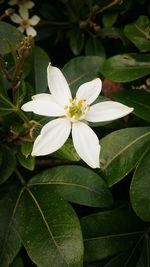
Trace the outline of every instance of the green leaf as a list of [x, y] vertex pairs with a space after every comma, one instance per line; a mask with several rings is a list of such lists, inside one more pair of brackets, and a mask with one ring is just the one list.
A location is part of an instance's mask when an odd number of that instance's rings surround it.
[[150, 178], [150, 150], [144, 154], [139, 163], [134, 174], [131, 185], [130, 194], [132, 205], [134, 210], [140, 218], [144, 220], [145, 221], [150, 221], [150, 196], [149, 192]]
[[80, 85], [84, 83], [93, 79], [98, 76], [98, 72], [100, 67], [104, 61], [104, 58], [96, 56], [80, 56], [82, 57], [78, 57], [71, 60], [64, 66], [62, 70], [71, 88], [72, 94], [75, 96], [77, 90]]
[[106, 78], [111, 80], [115, 82], [128, 82], [133, 81], [146, 75], [150, 74], [150, 55], [146, 54], [148, 55], [142, 54], [144, 55], [133, 53], [129, 53], [131, 54], [125, 54], [113, 56], [106, 60], [99, 70], [102, 75]]
[[122, 129], [109, 134], [103, 138], [102, 138], [100, 142], [101, 146], [101, 169], [109, 185], [110, 186], [111, 186], [119, 181], [125, 177], [136, 165], [141, 155], [145, 150], [150, 140], [150, 127], [138, 127], [136, 128], [132, 128]]
[[[117, 267], [124, 266], [129, 267], [128, 262], [128, 254], [126, 251], [125, 253], [121, 253], [113, 258], [105, 265], [103, 266], [106, 267]], [[134, 267], [132, 264], [131, 267]], [[126, 264], [127, 262], [127, 266]]]
[[21, 152], [26, 158], [31, 154], [33, 146], [33, 143], [31, 142], [23, 142], [21, 145]]
[[132, 90], [126, 90], [118, 93], [114, 93], [112, 97], [116, 100], [122, 103], [134, 108], [134, 111], [133, 111], [135, 115], [149, 122], [150, 122], [150, 93], [144, 91]]
[[143, 52], [150, 51], [150, 22], [148, 18], [148, 17], [141, 15], [135, 22], [128, 24], [125, 27], [124, 32], [128, 39], [135, 44], [135, 45], [139, 50]]
[[136, 266], [137, 267], [144, 267], [149, 266], [150, 260], [150, 239], [147, 233], [145, 236], [145, 238], [143, 246], [139, 260]]
[[7, 98], [8, 97], [1, 94], [0, 95], [0, 116], [3, 116], [16, 111], [16, 107], [10, 102], [11, 101]]
[[100, 56], [105, 58], [105, 56], [106, 56], [104, 47], [99, 39], [95, 37], [90, 37], [86, 43], [85, 51], [87, 56]]
[[113, 26], [113, 25], [116, 21], [118, 17], [119, 14], [116, 12], [111, 12], [103, 14], [102, 19], [102, 20], [104, 27], [109, 27]]
[[21, 247], [21, 240], [18, 233], [16, 229], [14, 218], [14, 214], [16, 207], [17, 198], [19, 193], [18, 187], [17, 187], [15, 183], [14, 185], [8, 188], [7, 189], [7, 193], [4, 197], [4, 198], [0, 200], [0, 218], [1, 216], [0, 225], [0, 266], [3, 267], [8, 267], [14, 259], [18, 253]]
[[31, 63], [31, 70], [29, 78], [30, 82], [32, 86], [32, 87], [36, 89], [36, 94], [41, 93], [45, 93], [47, 90], [47, 70], [48, 64], [50, 60], [48, 56], [44, 50], [37, 46], [33, 48], [33, 51]]
[[76, 151], [74, 147], [71, 139], [69, 138], [66, 142], [59, 150], [54, 153], [53, 154], [54, 157], [58, 157], [59, 158], [68, 160], [73, 161], [79, 161], [80, 159], [80, 158]]
[[18, 255], [10, 266], [11, 267], [24, 267], [24, 264], [22, 258], [19, 256]]
[[27, 252], [32, 260], [37, 266], [44, 267], [50, 266], [57, 267], [82, 267], [83, 248], [82, 237], [80, 226], [78, 219], [75, 213], [69, 204], [50, 191], [48, 188], [40, 187], [33, 188], [25, 190], [24, 191], [21, 197], [16, 217], [18, 223], [18, 227], [21, 237], [23, 243], [25, 247]]
[[6, 90], [4, 85], [4, 81], [2, 76], [0, 72], [0, 94], [6, 96], [7, 96]]
[[79, 166], [62, 166], [58, 167], [55, 167], [44, 171], [40, 173], [31, 179], [29, 183], [30, 186], [37, 185], [44, 185], [48, 187], [53, 191], [57, 193], [64, 198], [68, 200], [73, 202], [90, 206], [99, 207], [106, 207], [112, 204], [112, 197], [107, 185], [103, 179], [93, 171]]
[[16, 166], [16, 161], [15, 156], [12, 150], [8, 147], [4, 145], [0, 145], [0, 150], [2, 154], [2, 158], [0, 166], [0, 184], [4, 183], [11, 175], [14, 171]]
[[35, 164], [35, 157], [30, 156], [30, 155], [27, 157], [21, 153], [18, 153], [17, 157], [20, 164], [25, 168], [31, 171], [34, 170]]
[[84, 34], [79, 27], [80, 26], [75, 26], [77, 27], [72, 28], [69, 34], [69, 39], [70, 37], [69, 44], [71, 49], [74, 54], [75, 55], [77, 55], [75, 56], [79, 55], [83, 47], [84, 43]]
[[85, 261], [95, 261], [104, 259], [125, 251], [130, 249], [130, 251], [135, 249], [138, 243], [146, 229], [146, 224], [139, 219], [131, 210], [124, 207], [109, 211], [99, 212], [85, 217], [81, 219], [81, 225], [83, 234], [85, 249]]
[[23, 36], [23, 34], [15, 27], [5, 22], [0, 21], [0, 50], [0, 54], [6, 54], [11, 52], [11, 46], [16, 47], [17, 44], [22, 40]]
[[126, 42], [126, 39], [121, 28], [113, 27], [104, 27], [106, 28], [102, 28], [100, 31], [100, 37], [103, 39], [110, 38], [110, 42], [112, 43], [112, 39], [116, 39], [115, 40], [117, 39], [123, 43], [125, 46]]

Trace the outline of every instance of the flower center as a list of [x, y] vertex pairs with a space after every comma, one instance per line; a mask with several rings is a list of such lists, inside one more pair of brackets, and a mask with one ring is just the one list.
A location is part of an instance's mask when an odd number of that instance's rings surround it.
[[87, 103], [86, 100], [82, 99], [81, 100], [77, 100], [76, 96], [73, 100], [71, 98], [70, 101], [70, 105], [66, 105], [64, 109], [67, 111], [66, 114], [66, 115], [72, 122], [76, 122], [75, 121], [83, 119], [86, 113], [89, 111], [90, 107]]
[[23, 19], [21, 23], [21, 24], [23, 28], [27, 28], [29, 26], [29, 22], [28, 19]]

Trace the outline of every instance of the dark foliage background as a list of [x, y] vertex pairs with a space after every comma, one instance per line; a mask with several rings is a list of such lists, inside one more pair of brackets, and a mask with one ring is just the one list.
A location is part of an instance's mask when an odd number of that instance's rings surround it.
[[[26, 37], [20, 32], [10, 18], [11, 12], [18, 12], [18, 5], [13, 6], [14, 10], [10, 10], [9, 2], [1, 0], [0, 5], [0, 219], [0, 267], [25, 267], [30, 266], [51, 267], [150, 267], [150, 238], [149, 234], [150, 226], [150, 152], [149, 148], [150, 140], [150, 29], [150, 2], [146, 0], [53, 0], [34, 1], [35, 5], [29, 12], [31, 16], [35, 14], [40, 17], [40, 23], [36, 27], [37, 33], [36, 38]], [[103, 101], [110, 99], [118, 101], [134, 108], [134, 113], [113, 122], [90, 124], [100, 139], [101, 149], [101, 168], [94, 171], [81, 161], [74, 149], [71, 138], [59, 151], [45, 157], [33, 158], [31, 154], [33, 143], [41, 128], [50, 119], [31, 114], [24, 114], [20, 107], [30, 99], [33, 94], [48, 92], [46, 70], [49, 61], [55, 66], [61, 68], [69, 84], [73, 95], [81, 84], [99, 76], [103, 82], [102, 94], [98, 100]]]

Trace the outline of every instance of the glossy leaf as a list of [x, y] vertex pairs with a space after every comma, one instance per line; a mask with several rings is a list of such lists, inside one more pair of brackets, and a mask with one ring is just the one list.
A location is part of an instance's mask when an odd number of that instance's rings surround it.
[[11, 186], [10, 191], [8, 187], [7, 190], [7, 194], [0, 201], [0, 218], [1, 216], [0, 225], [0, 266], [3, 267], [8, 267], [14, 259], [18, 253], [21, 247], [21, 240], [16, 228], [14, 217], [18, 195], [19, 193], [17, 186], [16, 185], [12, 187]]
[[1, 156], [2, 156], [0, 167], [0, 184], [4, 183], [11, 175], [14, 171], [16, 166], [16, 163], [15, 156], [13, 152], [9, 147], [2, 145], [0, 145], [0, 149], [2, 154]]
[[104, 259], [125, 251], [130, 249], [131, 252], [136, 246], [141, 238], [146, 228], [145, 224], [129, 209], [123, 208], [118, 209], [109, 211], [100, 212], [81, 218], [81, 225], [83, 234], [85, 249], [85, 261], [95, 261]]
[[104, 27], [109, 27], [113, 26], [113, 25], [116, 21], [118, 17], [118, 13], [116, 12], [111, 12], [103, 14], [102, 19], [102, 20]]
[[0, 94], [6, 96], [7, 96], [5, 87], [4, 82], [4, 80], [0, 72]]
[[54, 153], [53, 154], [54, 157], [59, 157], [57, 158], [73, 161], [79, 161], [80, 159], [80, 158], [76, 151], [74, 147], [71, 139], [68, 139], [65, 143], [59, 150]]
[[69, 34], [70, 40], [69, 45], [70, 43], [70, 48], [74, 54], [75, 55], [77, 55], [75, 56], [79, 55], [83, 47], [84, 43], [84, 34], [79, 27], [79, 26], [72, 28]]
[[150, 196], [149, 192], [150, 184], [150, 151], [148, 151], [148, 152], [144, 154], [139, 163], [134, 174], [131, 185], [130, 194], [132, 204], [133, 208], [139, 217], [145, 221], [150, 221]]
[[72, 94], [75, 95], [78, 88], [81, 84], [91, 80], [98, 76], [98, 72], [100, 67], [104, 61], [104, 58], [96, 56], [80, 56], [82, 57], [78, 57], [71, 60], [64, 66], [62, 70], [71, 88]]
[[142, 248], [140, 257], [136, 266], [137, 267], [142, 267], [142, 266], [144, 267], [149, 265], [150, 261], [150, 239], [147, 233], [145, 236], [145, 238], [144, 243]]
[[23, 35], [16, 27], [9, 24], [5, 22], [0, 21], [0, 38], [1, 36], [0, 43], [0, 54], [9, 54], [7, 53], [11, 52], [11, 46], [16, 47], [18, 43], [22, 40], [23, 36]]
[[31, 70], [29, 78], [31, 84], [34, 89], [35, 87], [36, 93], [36, 94], [41, 93], [43, 93], [47, 91], [47, 74], [46, 70], [49, 62], [50, 61], [48, 56], [45, 51], [41, 48], [36, 46], [37, 47], [34, 47], [32, 56], [31, 65]]
[[95, 37], [90, 37], [86, 43], [85, 52], [86, 50], [86, 55], [89, 56], [98, 56], [105, 57], [106, 55], [105, 56], [105, 51], [104, 47], [99, 39]]
[[133, 111], [135, 115], [149, 122], [150, 122], [150, 95], [148, 92], [135, 90], [126, 90], [121, 92], [113, 94], [112, 98], [113, 97], [116, 100], [124, 104], [134, 108], [134, 111]]
[[18, 223], [18, 227], [22, 240], [27, 252], [31, 259], [37, 266], [42, 267], [52, 266], [55, 267], [82, 267], [83, 247], [82, 238], [80, 226], [78, 219], [75, 213], [69, 204], [50, 191], [48, 188], [39, 187], [33, 188], [29, 189], [23, 191], [20, 201], [16, 217]]
[[132, 128], [122, 129], [109, 134], [100, 140], [101, 148], [101, 169], [110, 187], [111, 186], [119, 181], [125, 177], [136, 165], [140, 158], [142, 154], [145, 150], [150, 141], [150, 127], [138, 127], [136, 128]]
[[33, 146], [33, 143], [31, 142], [25, 142], [21, 144], [21, 153], [26, 157], [27, 157], [31, 154]]
[[150, 73], [150, 55], [144, 55], [133, 53], [129, 54], [116, 55], [106, 60], [99, 70], [102, 75], [106, 78], [111, 80], [115, 82], [130, 82], [147, 75]]
[[49, 186], [50, 190], [55, 192], [62, 196], [66, 199], [73, 202], [90, 206], [99, 207], [106, 207], [112, 204], [112, 197], [110, 192], [105, 181], [101, 177], [91, 170], [83, 167], [77, 166], [61, 166], [59, 167], [55, 167], [44, 171], [38, 174], [30, 180], [29, 185], [37, 185], [41, 186], [42, 185]]
[[22, 258], [19, 256], [18, 255], [10, 266], [11, 267], [24, 267], [24, 264]]
[[7, 97], [8, 96], [4, 96], [3, 94], [0, 94], [0, 116], [3, 116], [16, 111], [16, 108], [15, 107], [10, 101]]
[[27, 169], [31, 171], [34, 170], [35, 164], [35, 157], [33, 157], [30, 155], [26, 157], [26, 156], [21, 153], [18, 153], [17, 157], [20, 164], [22, 166]]
[[111, 259], [110, 260], [106, 265], [103, 266], [106, 267], [137, 267], [136, 264], [137, 260], [139, 257], [139, 247], [140, 241], [139, 244], [137, 243], [137, 247], [135, 246], [133, 250], [129, 249], [131, 250], [127, 250], [124, 252], [120, 253], [116, 256]]
[[150, 22], [148, 18], [148, 17], [142, 15], [134, 22], [126, 25], [124, 31], [125, 34], [129, 40], [131, 40], [139, 50], [143, 52], [150, 51], [150, 31], [149, 33]]

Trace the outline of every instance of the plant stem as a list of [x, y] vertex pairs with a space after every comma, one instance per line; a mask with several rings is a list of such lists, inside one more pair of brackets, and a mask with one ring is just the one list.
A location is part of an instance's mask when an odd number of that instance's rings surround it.
[[23, 186], [26, 186], [26, 182], [21, 174], [18, 170], [17, 167], [15, 171], [15, 172], [19, 180]]
[[30, 125], [29, 121], [25, 114], [17, 107], [6, 98], [1, 94], [0, 93], [0, 98], [12, 108], [12, 111], [16, 112], [21, 119], [28, 125]]

